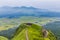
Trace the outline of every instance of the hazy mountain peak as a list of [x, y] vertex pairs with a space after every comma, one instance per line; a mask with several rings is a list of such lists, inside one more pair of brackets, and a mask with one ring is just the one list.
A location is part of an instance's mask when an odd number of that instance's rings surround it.
[[30, 6], [29, 7], [25, 6], [21, 6], [20, 8], [27, 9], [37, 9], [37, 8]]

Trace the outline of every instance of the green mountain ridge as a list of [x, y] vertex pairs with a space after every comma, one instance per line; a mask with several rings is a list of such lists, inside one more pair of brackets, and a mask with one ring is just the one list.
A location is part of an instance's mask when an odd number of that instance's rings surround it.
[[42, 26], [40, 26], [30, 23], [24, 23], [20, 25], [19, 28], [17, 28], [16, 32], [13, 37], [12, 40], [56, 40], [56, 37], [54, 35], [51, 31], [48, 31], [48, 33], [47, 37], [44, 37], [42, 30], [44, 30]]
[[17, 29], [15, 33], [11, 39], [5, 38], [7, 37], [0, 36], [0, 40], [56, 40], [56, 38], [54, 34], [49, 30], [44, 29], [42, 26], [39, 26], [35, 24], [31, 23], [24, 23], [20, 25]]

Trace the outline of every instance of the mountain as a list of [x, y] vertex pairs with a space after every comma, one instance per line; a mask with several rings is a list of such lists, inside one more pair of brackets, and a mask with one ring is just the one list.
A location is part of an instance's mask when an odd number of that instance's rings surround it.
[[5, 6], [7, 7], [0, 7], [0, 17], [6, 17], [11, 18], [23, 16], [32, 16], [45, 17], [60, 17], [60, 12], [55, 12], [44, 9], [42, 9], [31, 7], [24, 7], [26, 6], [18, 7], [9, 7]]
[[36, 25], [32, 23], [24, 23], [20, 25], [17, 29], [12, 39], [10, 40], [56, 40], [56, 38], [52, 32], [45, 29], [42, 28], [44, 27]]

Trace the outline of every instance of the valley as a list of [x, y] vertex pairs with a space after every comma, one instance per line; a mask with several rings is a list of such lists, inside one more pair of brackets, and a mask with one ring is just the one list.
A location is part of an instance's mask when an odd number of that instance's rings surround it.
[[[45, 28], [50, 30], [52, 30], [53, 33], [59, 38], [60, 37], [59, 35], [60, 35], [59, 31], [60, 31], [60, 26], [58, 26], [57, 24], [53, 23], [57, 21], [60, 21], [60, 18], [57, 18], [57, 17], [34, 17], [34, 16], [23, 16], [18, 18], [12, 18], [10, 19], [10, 18], [0, 18], [0, 35], [2, 35], [2, 36], [6, 36], [6, 37], [11, 38], [13, 34], [15, 33], [15, 31], [21, 23], [22, 24], [22, 23], [32, 23], [43, 26], [43, 28]], [[57, 22], [59, 24], [59, 22]], [[52, 25], [50, 23], [52, 23]], [[53, 24], [55, 24], [54, 26]], [[56, 24], [57, 26], [55, 26]], [[52, 25], [53, 25], [53, 26]], [[53, 27], [53, 28], [52, 27]], [[56, 29], [57, 28], [57, 29]], [[57, 32], [56, 32], [57, 31]], [[59, 40], [59, 39], [58, 40]]]

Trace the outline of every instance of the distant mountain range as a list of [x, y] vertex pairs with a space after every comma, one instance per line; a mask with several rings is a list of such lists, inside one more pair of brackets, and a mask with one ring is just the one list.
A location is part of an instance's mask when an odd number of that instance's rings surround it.
[[60, 12], [55, 12], [44, 9], [40, 9], [32, 7], [27, 7], [23, 6], [21, 7], [0, 7], [0, 17], [7, 17], [11, 18], [23, 16], [31, 16], [44, 17], [60, 17]]

